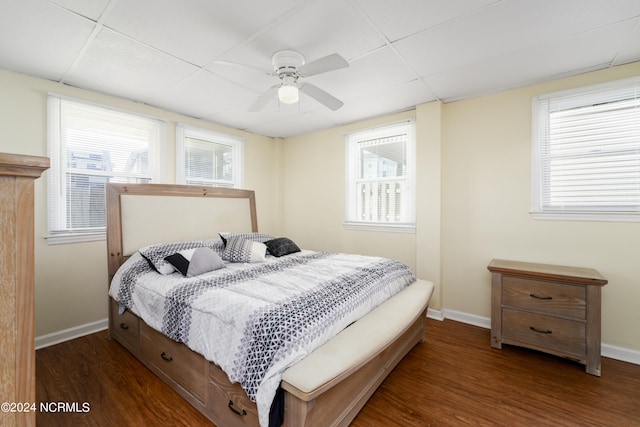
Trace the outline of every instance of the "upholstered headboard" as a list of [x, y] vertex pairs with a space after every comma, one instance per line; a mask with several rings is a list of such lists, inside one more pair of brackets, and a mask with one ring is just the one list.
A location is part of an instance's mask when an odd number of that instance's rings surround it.
[[107, 232], [107, 248], [109, 280], [113, 277], [118, 267], [139, 248], [150, 244], [179, 241], [214, 238], [220, 232], [226, 231], [235, 232], [258, 231], [254, 192], [249, 190], [158, 184], [125, 184], [107, 183], [106, 188]]

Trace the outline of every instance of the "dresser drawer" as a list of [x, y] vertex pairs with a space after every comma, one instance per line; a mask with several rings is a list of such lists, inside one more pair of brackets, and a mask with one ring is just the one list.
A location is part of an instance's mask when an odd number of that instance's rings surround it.
[[573, 356], [579, 360], [583, 360], [586, 349], [586, 326], [584, 322], [569, 320], [506, 308], [504, 308], [502, 314], [502, 337], [505, 342], [511, 340], [535, 348], [552, 352], [566, 356]]
[[569, 285], [511, 276], [504, 276], [502, 290], [502, 305], [554, 315], [582, 320], [586, 320], [586, 291], [584, 286]]
[[153, 364], [200, 401], [204, 402], [205, 391], [206, 387], [206, 376], [207, 362], [204, 358], [187, 347], [168, 338], [142, 322], [141, 327], [141, 353], [149, 362]]
[[238, 383], [230, 383], [226, 374], [219, 367], [210, 362], [209, 371], [209, 389], [208, 398], [215, 402], [208, 402], [207, 406], [215, 416], [215, 418], [224, 421], [225, 425], [244, 426], [259, 426], [259, 424], [256, 404], [250, 400], [242, 388]]
[[122, 314], [119, 314], [119, 305], [115, 300], [111, 299], [110, 302], [110, 309], [111, 313], [110, 320], [110, 333], [116, 337], [123, 345], [135, 351], [139, 351], [139, 337], [140, 333], [139, 324], [140, 326], [139, 318], [130, 312], [125, 310]]

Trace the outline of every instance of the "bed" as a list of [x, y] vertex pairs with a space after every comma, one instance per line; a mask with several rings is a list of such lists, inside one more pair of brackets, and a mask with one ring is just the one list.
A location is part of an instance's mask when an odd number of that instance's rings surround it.
[[[107, 215], [107, 248], [109, 283], [109, 334], [217, 426], [246, 426], [269, 425], [302, 426], [348, 425], [388, 374], [417, 343], [424, 341], [426, 312], [433, 290], [433, 283], [411, 277], [395, 261], [344, 254], [326, 254], [301, 249], [257, 260], [241, 259], [237, 263], [229, 249], [238, 245], [260, 254], [261, 244], [285, 243], [288, 248], [292, 241], [258, 233], [255, 194], [249, 190], [154, 184], [110, 184], [106, 185]], [[300, 286], [307, 292], [315, 292], [318, 287], [288, 275], [294, 271], [311, 281], [322, 275], [323, 285], [338, 283], [329, 278], [330, 270], [342, 271], [357, 261], [365, 263], [350, 280], [367, 295], [367, 304], [352, 303], [357, 309], [330, 323], [319, 323], [321, 332], [309, 329], [297, 334], [299, 341], [286, 341], [286, 353], [273, 350], [274, 358], [260, 374], [243, 367], [240, 374], [236, 373], [237, 360], [222, 355], [216, 346], [235, 348], [247, 360], [262, 360], [266, 333], [250, 339], [234, 335], [236, 330], [248, 330], [249, 323], [265, 325], [264, 317], [256, 317], [278, 304], [280, 324], [295, 316], [281, 313], [280, 307], [297, 304], [267, 302], [282, 288], [287, 301], [302, 301], [296, 296]], [[189, 242], [174, 270], [164, 271], [151, 261], [150, 253], [163, 255], [174, 242]], [[212, 251], [226, 259], [224, 267], [200, 274], [195, 265], [195, 251], [213, 259]], [[224, 309], [205, 316], [209, 300], [224, 301]], [[253, 299], [237, 299], [253, 292], [261, 293], [255, 309]], [[189, 282], [172, 289], [169, 277]], [[313, 322], [328, 322], [325, 312], [321, 310]], [[332, 298], [343, 285], [336, 286], [324, 292]], [[246, 281], [248, 276], [259, 278], [260, 286]], [[304, 300], [315, 301], [315, 293], [304, 293]], [[309, 318], [315, 311], [305, 308], [301, 317]], [[225, 311], [246, 317], [226, 318]], [[270, 246], [267, 253], [280, 251], [277, 247]], [[269, 279], [257, 275], [267, 270]], [[169, 300], [178, 300], [173, 307], [166, 304]], [[376, 284], [383, 280], [391, 282], [384, 286]], [[292, 331], [302, 330], [301, 326], [291, 326]], [[317, 307], [327, 304], [318, 300]], [[282, 329], [277, 329], [281, 342]], [[233, 289], [242, 289], [240, 296]]]

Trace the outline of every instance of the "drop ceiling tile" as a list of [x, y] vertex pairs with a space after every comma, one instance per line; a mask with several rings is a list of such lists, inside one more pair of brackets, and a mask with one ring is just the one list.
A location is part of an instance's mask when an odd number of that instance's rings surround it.
[[416, 79], [416, 74], [404, 64], [391, 48], [385, 47], [351, 62], [349, 68], [337, 70], [305, 79], [329, 92], [333, 95], [343, 100], [359, 96], [381, 87], [394, 87], [401, 83]]
[[[208, 119], [220, 123], [228, 123], [235, 128], [245, 130], [267, 136], [275, 137], [279, 137], [287, 133], [287, 124], [296, 122], [301, 114], [300, 110], [294, 105], [282, 106], [281, 108], [275, 107], [275, 100], [274, 103], [274, 108], [265, 107], [261, 112], [249, 112], [248, 109], [240, 109], [232, 108], [222, 111], [218, 111], [213, 114], [205, 117]], [[280, 128], [279, 132], [271, 130]]]
[[263, 135], [285, 138], [328, 128], [333, 127], [339, 116], [330, 110], [326, 112], [314, 113], [303, 113], [299, 114], [294, 117], [287, 117], [284, 115], [272, 120], [260, 122], [249, 127], [250, 131]]
[[110, 0], [50, 0], [51, 2], [59, 5], [64, 8], [95, 21], [99, 19], [104, 11]]
[[109, 27], [151, 46], [202, 67], [224, 52], [249, 38], [263, 27], [301, 2], [301, 0], [276, 0], [267, 2], [211, 0], [189, 0], [185, 1], [165, 0], [118, 1], [106, 24]]
[[396, 41], [405, 37], [436, 26], [490, 5], [498, 0], [408, 0], [382, 1], [354, 0], [362, 10], [384, 34], [391, 41]]
[[257, 95], [254, 91], [231, 84], [228, 81], [206, 71], [201, 70], [176, 84], [160, 89], [151, 97], [147, 100], [149, 104], [186, 115], [198, 118], [206, 116], [210, 117], [217, 112], [226, 110], [230, 108], [247, 109]]
[[276, 77], [271, 75], [272, 69], [268, 68], [261, 69], [256, 67], [246, 65], [227, 61], [214, 61], [208, 65], [206, 69], [219, 77], [224, 78], [241, 86], [253, 89], [261, 93], [265, 91], [273, 85], [279, 84], [280, 80]]
[[633, 26], [630, 30], [628, 35], [619, 43], [619, 50], [614, 60], [612, 65], [620, 65], [636, 61], [640, 59], [640, 18], [634, 20]]
[[407, 38], [396, 43], [396, 47], [421, 76], [426, 76], [509, 53], [524, 48], [586, 31], [619, 21], [629, 14], [640, 13], [640, 2], [628, 0], [620, 0], [612, 2], [604, 2], [596, 0], [543, 1], [511, 0], [466, 16], [436, 28]]
[[45, 1], [37, 0], [22, 0], [20, 1], [3, 1], [0, 5], [0, 67], [11, 70], [47, 79], [58, 80], [63, 76], [81, 50], [92, 31], [94, 27], [94, 23], [62, 9]]
[[416, 79], [391, 87], [387, 87], [373, 88], [367, 93], [353, 99], [346, 101], [342, 109], [341, 115], [342, 123], [347, 123], [396, 112], [412, 109], [421, 104], [433, 101], [437, 99], [433, 92], [420, 80]]
[[375, 49], [383, 45], [384, 41], [372, 27], [363, 19], [359, 13], [343, 0], [324, 0], [307, 3], [294, 13], [288, 16], [276, 25], [243, 46], [221, 58], [267, 70], [272, 70], [271, 57], [274, 52], [284, 49], [294, 49], [303, 54], [308, 62], [336, 52], [348, 60]]
[[111, 94], [125, 98], [143, 102], [152, 97], [160, 90], [176, 84], [193, 72], [197, 71], [196, 67], [122, 36], [107, 29], [103, 29], [97, 36], [79, 63], [69, 75], [66, 82], [79, 87], [91, 87], [97, 91]]
[[446, 101], [451, 101], [467, 97], [483, 95], [542, 82], [584, 72], [609, 67], [617, 52], [616, 48], [630, 33], [634, 26], [634, 21], [624, 21], [619, 23], [551, 42], [520, 50], [497, 58], [493, 58], [463, 67], [427, 77], [426, 81], [440, 97]]

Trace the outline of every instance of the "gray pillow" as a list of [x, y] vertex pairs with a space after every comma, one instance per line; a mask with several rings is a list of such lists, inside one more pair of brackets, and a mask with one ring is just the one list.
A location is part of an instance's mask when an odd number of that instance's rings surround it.
[[165, 260], [172, 265], [174, 269], [186, 277], [193, 277], [211, 271], [217, 270], [224, 267], [224, 262], [218, 254], [210, 248], [206, 247], [198, 247], [200, 248], [186, 249], [166, 257]]

